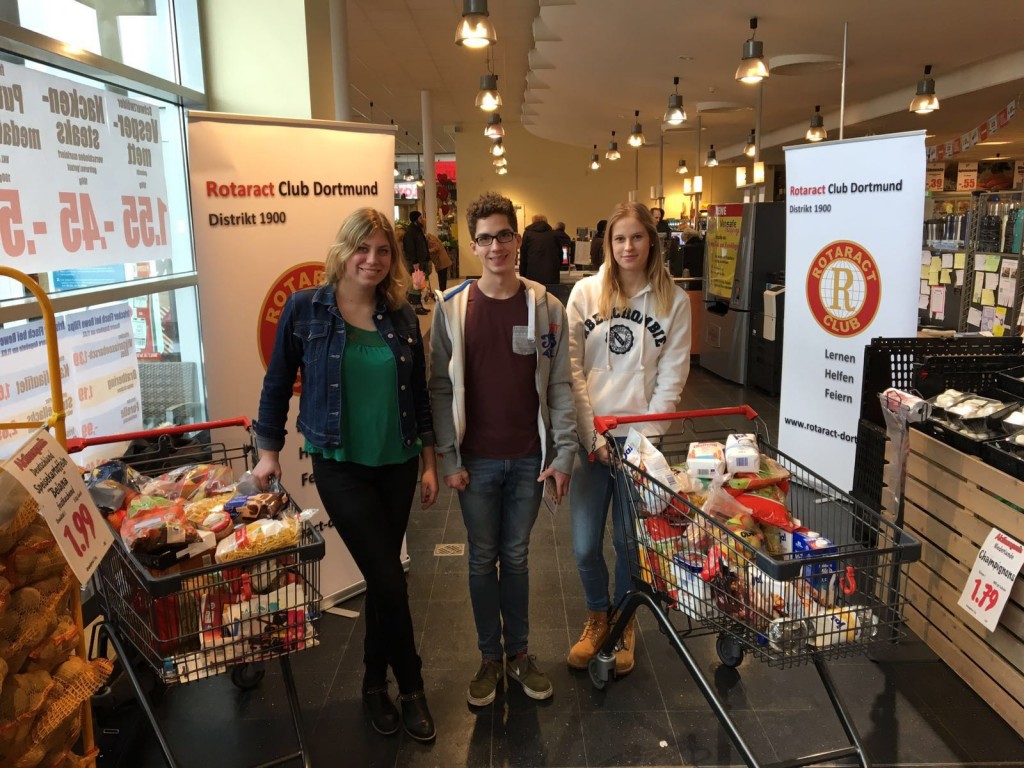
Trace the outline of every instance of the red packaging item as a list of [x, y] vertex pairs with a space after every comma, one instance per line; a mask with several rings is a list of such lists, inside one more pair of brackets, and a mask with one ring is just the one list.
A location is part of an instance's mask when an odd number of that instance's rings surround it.
[[125, 544], [131, 551], [153, 554], [169, 550], [180, 549], [199, 540], [198, 534], [194, 526], [188, 522], [180, 505], [173, 505], [168, 507], [157, 507], [125, 520], [120, 531]]
[[755, 519], [762, 523], [774, 526], [789, 531], [794, 530], [795, 525], [786, 506], [786, 494], [780, 485], [771, 485], [748, 491], [736, 497], [736, 500], [748, 508]]

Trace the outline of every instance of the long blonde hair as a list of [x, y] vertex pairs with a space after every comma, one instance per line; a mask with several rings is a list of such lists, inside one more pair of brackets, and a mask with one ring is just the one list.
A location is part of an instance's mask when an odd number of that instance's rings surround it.
[[603, 246], [604, 260], [598, 310], [603, 317], [610, 317], [614, 309], [627, 310], [629, 298], [622, 289], [620, 267], [613, 257], [612, 246], [615, 226], [624, 219], [635, 218], [646, 230], [651, 244], [645, 270], [654, 295], [657, 315], [666, 315], [672, 308], [675, 287], [664, 265], [658, 235], [652, 214], [646, 206], [636, 201], [617, 204], [608, 219]]
[[355, 210], [342, 223], [329, 249], [325, 262], [325, 280], [327, 284], [335, 284], [342, 279], [347, 261], [364, 241], [376, 231], [384, 233], [391, 250], [391, 261], [388, 273], [375, 289], [389, 310], [397, 310], [406, 300], [411, 279], [398, 247], [394, 228], [389, 218], [383, 212], [367, 207]]

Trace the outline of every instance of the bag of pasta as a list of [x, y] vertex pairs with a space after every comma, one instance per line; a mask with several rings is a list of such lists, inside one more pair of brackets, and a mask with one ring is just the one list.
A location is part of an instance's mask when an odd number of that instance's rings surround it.
[[293, 517], [287, 516], [280, 520], [262, 519], [236, 528], [232, 534], [220, 541], [216, 551], [216, 563], [223, 563], [256, 556], [286, 548], [297, 546], [299, 542], [301, 522]]

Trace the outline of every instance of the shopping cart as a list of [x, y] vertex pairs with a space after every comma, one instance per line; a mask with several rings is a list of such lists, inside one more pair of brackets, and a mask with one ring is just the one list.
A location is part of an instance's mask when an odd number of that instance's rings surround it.
[[[93, 652], [107, 642], [112, 645], [153, 728], [169, 767], [178, 766], [123, 640], [128, 642], [164, 685], [189, 683], [230, 671], [233, 684], [246, 691], [258, 685], [266, 673], [262, 662], [278, 658], [299, 749], [257, 766], [263, 768], [301, 759], [304, 768], [311, 766], [289, 654], [318, 645], [320, 592], [319, 585], [320, 562], [326, 552], [323, 538], [313, 526], [301, 522], [284, 547], [227, 562], [184, 568], [176, 564], [144, 564], [118, 537], [94, 574], [104, 620], [93, 629]], [[255, 461], [256, 451], [249, 419], [241, 418], [139, 432], [67, 441], [70, 452], [92, 445], [132, 441], [126, 462], [143, 474], [157, 475], [173, 467], [196, 463], [227, 465], [236, 479]], [[231, 429], [243, 438], [236, 443], [212, 441], [213, 431]], [[290, 513], [299, 511], [290, 500]]]
[[[738, 667], [748, 652], [772, 666], [784, 668], [813, 663], [851, 745], [773, 764], [776, 768], [807, 765], [855, 757], [861, 766], [869, 766], [869, 757], [827, 669], [826, 660], [861, 652], [873, 644], [895, 642], [901, 634], [907, 565], [920, 557], [920, 542], [770, 445], [763, 420], [748, 406], [730, 408], [628, 417], [594, 417], [595, 427], [610, 443], [610, 466], [622, 504], [632, 580], [631, 589], [615, 609], [617, 618], [599, 653], [590, 661], [589, 672], [595, 688], [604, 689], [615, 668], [614, 650], [639, 605], [647, 605], [749, 767], [766, 766], [755, 758], [685, 640], [717, 632], [716, 650], [723, 666]], [[709, 492], [682, 492], [655, 478], [611, 433], [618, 426], [656, 421], [671, 421], [670, 432], [654, 442], [673, 468], [686, 461], [690, 441], [724, 441], [727, 434], [757, 434], [761, 455], [773, 462], [760, 480], [766, 487], [786, 481], [785, 505], [803, 527], [788, 533], [777, 528], [779, 539], [759, 541], [755, 529], [767, 534], [771, 526], [745, 526], [745, 517], [725, 518], [745, 496], [718, 495], [708, 504]], [[686, 627], [677, 630], [669, 611], [685, 615]]]

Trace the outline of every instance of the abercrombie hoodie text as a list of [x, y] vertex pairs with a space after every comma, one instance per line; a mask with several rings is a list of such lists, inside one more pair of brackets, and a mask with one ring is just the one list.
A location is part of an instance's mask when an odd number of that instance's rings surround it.
[[[653, 318], [635, 309], [630, 309], [623, 312], [615, 308], [611, 314], [613, 319], [620, 318], [645, 327], [651, 334], [656, 347], [662, 346], [667, 340], [666, 334], [657, 321]], [[584, 321], [585, 338], [589, 338], [591, 331], [608, 320], [598, 313], [595, 313]], [[612, 351], [621, 354], [625, 353], [633, 344], [612, 344]]]

